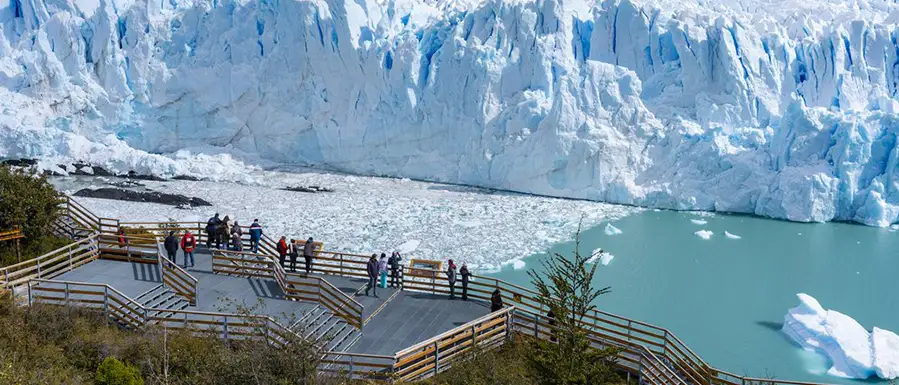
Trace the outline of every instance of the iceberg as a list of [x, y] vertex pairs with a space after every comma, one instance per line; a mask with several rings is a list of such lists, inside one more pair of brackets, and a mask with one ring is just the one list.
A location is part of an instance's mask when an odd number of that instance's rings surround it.
[[738, 235], [730, 233], [726, 231], [725, 232], [725, 236], [730, 239], [735, 239], [733, 240], [741, 239], [742, 237]]
[[605, 234], [610, 236], [622, 234], [622, 231], [610, 223], [608, 224], [607, 224], [604, 230]]
[[693, 233], [704, 240], [708, 240], [712, 237], [714, 233], [712, 231], [706, 230], [700, 230]]
[[782, 331], [792, 340], [805, 349], [818, 352], [827, 356], [832, 365], [826, 373], [839, 377], [864, 379], [875, 376], [885, 379], [894, 379], [899, 377], [899, 336], [889, 331], [875, 327], [870, 333], [860, 324], [852, 318], [837, 311], [824, 309], [815, 298], [803, 293], [798, 293], [799, 305], [789, 310], [785, 316]]
[[693, 224], [700, 225], [704, 225], [708, 223], [706, 220], [700, 219], [692, 219], [690, 220]]
[[255, 2], [224, 0], [167, 1], [103, 0], [0, 0], [0, 158], [38, 158], [43, 169], [66, 172], [60, 165], [86, 163], [120, 173], [131, 171], [162, 176], [199, 175], [213, 179], [245, 181], [248, 169], [303, 166], [355, 174], [417, 179], [529, 193], [668, 209], [737, 212], [798, 221], [843, 220], [884, 227], [899, 221], [899, 96], [897, 2], [824, 0], [783, 3], [775, 13], [767, 0], [709, 2], [704, 0], [512, 0], [458, 1], [394, 0]]

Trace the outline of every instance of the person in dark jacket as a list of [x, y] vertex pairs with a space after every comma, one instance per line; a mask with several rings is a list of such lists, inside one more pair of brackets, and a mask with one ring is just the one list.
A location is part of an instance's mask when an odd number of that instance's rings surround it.
[[279, 241], [277, 245], [277, 250], [279, 254], [279, 262], [282, 268], [286, 269], [285, 262], [289, 249], [285, 236], [282, 236]]
[[388, 261], [389, 269], [390, 267], [391, 276], [390, 287], [399, 287], [402, 285], [400, 283], [399, 272], [401, 268], [400, 261], [402, 261], [402, 257], [398, 251], [394, 251]]
[[172, 262], [175, 262], [175, 259], [179, 246], [178, 247], [179, 241], [175, 235], [174, 231], [170, 231], [169, 235], [165, 238], [164, 243], [164, 247], [168, 255], [168, 259]]
[[230, 249], [230, 236], [231, 222], [230, 218], [227, 214], [222, 220], [218, 227], [218, 231], [217, 232], [220, 245], [224, 245], [225, 249]]
[[262, 226], [258, 223], [258, 219], [254, 219], [254, 220], [249, 229], [250, 241], [250, 247], [253, 253], [258, 253], [258, 249], [260, 240], [263, 233]]
[[459, 272], [461, 276], [462, 288], [462, 300], [467, 301], [468, 297], [467, 293], [468, 289], [468, 285], [471, 274], [466, 264], [464, 262]]
[[313, 238], [311, 237], [304, 244], [303, 254], [305, 261], [305, 265], [306, 273], [310, 275], [312, 268], [312, 264], [314, 252], [314, 245]]
[[299, 253], [298, 246], [297, 242], [293, 239], [291, 239], [290, 242], [290, 268], [292, 272], [296, 272], [296, 266], [295, 266], [297, 258]]
[[214, 217], [210, 218], [207, 222], [206, 228], [207, 236], [206, 242], [207, 248], [211, 248], [214, 241], [216, 244], [216, 248], [221, 248], [221, 245], [219, 241], [218, 232], [219, 225], [221, 224], [221, 220], [219, 217], [219, 213], [215, 213]]
[[374, 295], [377, 299], [376, 283], [378, 274], [378, 263], [376, 254], [373, 254], [367, 264], [367, 273], [369, 281], [365, 292], [367, 297], [369, 295], [369, 291], [372, 290], [374, 291]]
[[448, 266], [446, 272], [449, 284], [450, 290], [450, 295], [449, 299], [455, 299], [455, 295], [454, 291], [456, 280], [456, 266], [451, 258], [448, 262]]
[[495, 312], [502, 309], [503, 307], [503, 301], [501, 293], [499, 289], [495, 289], [491, 297], [491, 312]]

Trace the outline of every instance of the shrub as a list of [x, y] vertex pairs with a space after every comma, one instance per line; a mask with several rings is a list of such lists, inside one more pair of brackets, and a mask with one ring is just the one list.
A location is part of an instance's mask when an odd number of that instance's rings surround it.
[[[0, 231], [5, 231], [17, 228], [21, 229], [26, 238], [22, 240], [23, 258], [30, 258], [44, 253], [60, 246], [65, 243], [52, 236], [52, 225], [59, 215], [58, 205], [62, 200], [61, 195], [48, 181], [46, 177], [26, 169], [14, 168], [7, 165], [0, 165]], [[13, 247], [0, 247], [4, 251], [0, 254], [1, 262], [8, 264], [15, 255]]]
[[95, 378], [95, 384], [100, 385], [143, 385], [144, 381], [141, 376], [139, 371], [134, 367], [124, 363], [115, 358], [110, 356], [105, 359], [98, 367]]

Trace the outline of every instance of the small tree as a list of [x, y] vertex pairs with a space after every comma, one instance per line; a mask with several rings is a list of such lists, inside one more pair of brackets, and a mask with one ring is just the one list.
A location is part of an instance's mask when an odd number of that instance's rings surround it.
[[611, 369], [619, 350], [608, 347], [599, 349], [591, 346], [591, 342], [584, 328], [584, 318], [588, 313], [596, 308], [595, 302], [600, 296], [610, 292], [611, 287], [595, 288], [593, 282], [597, 265], [588, 266], [588, 261], [597, 255], [584, 256], [579, 253], [581, 228], [579, 224], [576, 236], [573, 260], [555, 252], [552, 257], [541, 262], [545, 272], [529, 271], [532, 283], [537, 289], [540, 301], [552, 311], [555, 325], [551, 331], [554, 341], [538, 339], [534, 345], [534, 353], [530, 357], [530, 364], [540, 384], [608, 384], [620, 382], [620, 377]]
[[114, 357], [111, 356], [104, 359], [97, 369], [95, 380], [95, 385], [144, 385], [144, 381], [138, 369], [132, 366], [122, 362]]
[[[58, 205], [61, 201], [61, 195], [48, 181], [46, 177], [28, 169], [16, 168], [6, 165], [0, 165], [0, 231], [4, 231], [19, 228], [25, 236], [24, 243], [24, 254], [29, 257], [33, 257], [59, 246], [61, 242], [51, 235], [52, 225], [59, 215]], [[8, 259], [12, 253], [1, 253], [0, 258]]]

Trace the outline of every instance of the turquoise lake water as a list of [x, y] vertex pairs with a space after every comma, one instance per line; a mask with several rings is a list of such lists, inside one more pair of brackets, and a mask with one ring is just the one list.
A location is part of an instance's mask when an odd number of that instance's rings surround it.
[[[612, 286], [612, 292], [599, 300], [600, 309], [668, 328], [708, 363], [735, 374], [843, 384], [857, 384], [863, 382], [832, 377], [824, 374], [828, 362], [820, 355], [803, 351], [786, 338], [779, 330], [787, 310], [799, 304], [795, 294], [802, 292], [815, 297], [825, 308], [839, 311], [856, 319], [868, 330], [875, 326], [899, 332], [899, 231], [839, 223], [813, 224], [795, 223], [744, 216], [720, 215], [702, 217], [689, 213], [649, 210], [612, 223], [623, 233], [611, 236], [604, 233], [605, 223], [582, 233], [581, 251], [586, 254], [599, 247], [615, 256], [610, 263], [597, 269], [596, 285]], [[526, 266], [520, 270], [506, 268], [492, 276], [530, 287], [526, 269], [538, 268], [546, 253], [525, 258]], [[570, 255], [574, 241], [557, 245], [549, 251]], [[694, 232], [705, 229], [715, 233], [708, 241], [698, 237]], [[726, 238], [724, 231], [743, 237], [739, 239]], [[690, 219], [706, 220], [706, 225], [693, 224]]]

